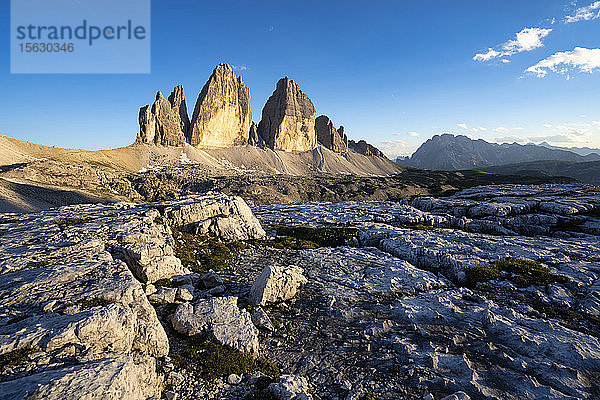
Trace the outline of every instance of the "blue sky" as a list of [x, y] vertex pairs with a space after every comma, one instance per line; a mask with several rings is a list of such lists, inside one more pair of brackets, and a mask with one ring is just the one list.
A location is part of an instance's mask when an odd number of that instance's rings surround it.
[[363, 138], [381, 148], [390, 156], [412, 153], [426, 139], [445, 131], [498, 142], [548, 141], [555, 145], [600, 147], [600, 9], [600, 2], [540, 0], [514, 1], [299, 1], [214, 1], [152, 0], [151, 52], [151, 74], [10, 75], [9, 4], [2, 1], [0, 13], [5, 19], [4, 35], [0, 35], [0, 83], [3, 93], [0, 99], [0, 134], [49, 145], [94, 149], [124, 146], [136, 139], [138, 107], [152, 102], [157, 89], [167, 95], [175, 84], [184, 84], [190, 114], [199, 92], [216, 64], [222, 61], [233, 65], [251, 90], [253, 118], [256, 122], [278, 79], [286, 75], [297, 81], [314, 102], [318, 114], [330, 115], [336, 126], [344, 125], [350, 138]]

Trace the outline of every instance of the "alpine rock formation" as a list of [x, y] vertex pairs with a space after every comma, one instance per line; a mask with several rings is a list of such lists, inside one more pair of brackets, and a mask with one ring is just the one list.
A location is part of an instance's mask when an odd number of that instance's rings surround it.
[[368, 157], [386, 158], [382, 152], [363, 140], [356, 142], [348, 139], [343, 126], [336, 128], [329, 117], [322, 115], [316, 118], [316, 110], [310, 98], [300, 90], [299, 85], [287, 77], [279, 79], [275, 90], [267, 101], [262, 111], [262, 118], [258, 126], [252, 120], [250, 101], [250, 90], [234, 72], [231, 66], [221, 63], [213, 71], [198, 97], [191, 121], [188, 116], [183, 87], [179, 85], [175, 87], [167, 101], [159, 90], [154, 104], [141, 107], [139, 114], [139, 131], [135, 142], [166, 147], [180, 147], [188, 144], [195, 147], [209, 149], [248, 145], [277, 151], [294, 152], [312, 151], [320, 144], [338, 155], [347, 156], [350, 150]]
[[337, 130], [330, 118], [324, 115], [320, 115], [315, 122], [315, 129], [318, 142], [327, 148], [338, 154], [345, 154], [348, 150], [348, 140], [346, 135], [344, 132], [344, 127], [342, 126]]
[[220, 63], [215, 69], [199, 95], [194, 110], [189, 135], [189, 142], [192, 146], [203, 147], [228, 147], [247, 144], [252, 121], [252, 115], [250, 107], [250, 90], [243, 82], [241, 78], [236, 76], [230, 65]]
[[317, 139], [315, 131], [315, 123], [316, 113], [314, 105], [307, 95], [301, 91], [297, 83], [285, 76], [278, 81], [275, 91], [267, 101], [262, 111], [262, 118], [257, 129], [259, 134], [272, 150], [295, 151], [299, 152], [312, 150], [317, 147]]
[[179, 85], [175, 87], [168, 100], [164, 98], [160, 91], [157, 92], [156, 99], [152, 106], [146, 105], [140, 109], [139, 116], [140, 132], [139, 130], [137, 141], [143, 143], [167, 146], [181, 146], [185, 144], [186, 140], [186, 132], [188, 131], [190, 122], [187, 112], [183, 87]]

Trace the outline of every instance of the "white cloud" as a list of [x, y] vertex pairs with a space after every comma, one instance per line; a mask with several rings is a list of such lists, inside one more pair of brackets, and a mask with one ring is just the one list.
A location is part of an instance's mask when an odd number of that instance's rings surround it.
[[408, 133], [407, 131], [407, 135], [413, 137], [419, 136], [419, 134], [418, 133], [413, 131], [409, 131]]
[[501, 53], [491, 48], [489, 48], [487, 52], [483, 53], [479, 53], [474, 56], [473, 60], [477, 61], [481, 61], [483, 62], [488, 61], [494, 58], [501, 56]]
[[525, 138], [517, 136], [505, 136], [501, 137], [497, 137], [493, 140], [498, 143], [521, 143], [526, 142]]
[[551, 71], [556, 73], [565, 74], [572, 68], [576, 69], [583, 72], [592, 73], [595, 69], [600, 68], [600, 49], [589, 49], [580, 47], [576, 47], [573, 51], [558, 52], [530, 67], [525, 71], [536, 74], [539, 77], [544, 77]]
[[487, 128], [480, 126], [479, 129], [481, 131], [487, 131]]
[[578, 141], [570, 136], [566, 135], [552, 135], [548, 136], [527, 137], [530, 141], [536, 143], [547, 142], [551, 144], [567, 144], [574, 145], [578, 143]]
[[568, 24], [568, 23], [572, 23], [582, 21], [586, 21], [600, 18], [600, 1], [596, 1], [588, 6], [579, 8], [575, 10], [574, 14], [566, 17], [564, 22]]
[[549, 128], [548, 129], [553, 127], [553, 125], [548, 123], [547, 123], [543, 124], [544, 129], [545, 128]]
[[234, 70], [241, 71], [245, 71], [249, 68], [245, 65], [232, 65], [232, 67]]
[[275, 30], [275, 26], [271, 25], [273, 26], [271, 26], [268, 28], [268, 32], [273, 32]]
[[468, 125], [465, 123], [460, 123], [458, 124], [457, 125], [457, 126], [463, 129], [468, 129]]
[[502, 45], [502, 49], [509, 55], [526, 51], [530, 51], [543, 46], [542, 39], [549, 35], [552, 29], [536, 28], [526, 28], [516, 34], [516, 40], [511, 40]]
[[511, 62], [510, 60], [506, 59], [502, 59], [501, 62], [505, 64], [507, 64]]
[[500, 133], [506, 133], [510, 131], [508, 128], [504, 127], [500, 126], [502, 127], [498, 127], [494, 129], [495, 132]]
[[[548, 28], [525, 28], [516, 34], [516, 38], [508, 41], [498, 46], [499, 50], [490, 47], [487, 52], [476, 54], [473, 58], [473, 60], [482, 62], [489, 61], [495, 58], [506, 57], [512, 56], [514, 54], [533, 50], [540, 47], [543, 47], [542, 39], [549, 35], [552, 29]], [[510, 60], [503, 59], [502, 62], [505, 63], [510, 62]]]
[[412, 152], [412, 148], [408, 144], [408, 143], [402, 140], [390, 140], [388, 141], [383, 141], [379, 143], [378, 148], [385, 154], [393, 159], [400, 155], [410, 155]]

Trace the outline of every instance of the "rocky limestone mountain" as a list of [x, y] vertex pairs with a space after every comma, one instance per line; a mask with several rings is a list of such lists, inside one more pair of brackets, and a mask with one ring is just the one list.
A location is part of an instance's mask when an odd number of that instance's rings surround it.
[[337, 130], [330, 118], [322, 114], [321, 116], [317, 117], [315, 123], [315, 129], [318, 142], [329, 149], [339, 154], [345, 154], [348, 150], [348, 139], [344, 131], [344, 127], [342, 126]]
[[252, 115], [250, 107], [250, 90], [243, 82], [241, 78], [236, 76], [231, 66], [221, 63], [215, 69], [199, 95], [195, 106], [187, 141], [193, 146], [202, 147], [227, 147], [247, 144], [252, 122]]
[[262, 119], [257, 127], [252, 120], [250, 105], [250, 91], [241, 78], [236, 76], [231, 66], [222, 63], [216, 67], [198, 97], [191, 122], [188, 117], [183, 88], [180, 84], [175, 88], [167, 100], [158, 91], [155, 103], [151, 106], [145, 106], [140, 109], [139, 116], [140, 128], [136, 142], [167, 147], [179, 147], [187, 143], [195, 147], [210, 149], [228, 148], [242, 145], [246, 145], [288, 152], [306, 152], [316, 149], [318, 142], [336, 154], [344, 155], [348, 153], [348, 148], [367, 157], [385, 158], [382, 152], [363, 140], [356, 142], [348, 140], [343, 125], [336, 129], [331, 120], [325, 115], [316, 118], [315, 107], [307, 95], [301, 91], [297, 83], [287, 77], [279, 80], [273, 93], [267, 101], [262, 111]]
[[168, 99], [171, 104], [173, 109], [177, 110], [180, 118], [180, 124], [181, 130], [185, 133], [189, 132], [190, 126], [190, 122], [187, 109], [185, 98], [184, 90], [182, 85], [177, 85], [171, 93]]
[[516, 143], [510, 144], [501, 144], [489, 143], [481, 139], [474, 140], [462, 135], [455, 136], [450, 134], [435, 135], [419, 147], [409, 160], [403, 161], [402, 165], [418, 168], [434, 170], [460, 170], [536, 161], [568, 161], [575, 162], [600, 161], [600, 156], [596, 154], [591, 154], [583, 156], [570, 151], [549, 148], [532, 144], [522, 145]]
[[554, 146], [546, 142], [542, 142], [537, 145], [542, 146], [551, 149], [571, 151], [582, 156], [586, 156], [594, 153], [598, 155], [600, 155], [600, 149], [598, 148], [582, 147], [566, 147]]
[[317, 139], [315, 131], [315, 124], [316, 112], [313, 104], [309, 97], [301, 91], [297, 83], [285, 76], [278, 81], [275, 91], [267, 101], [262, 111], [262, 118], [258, 127], [259, 134], [272, 150], [295, 151], [299, 152], [312, 150], [317, 147]]
[[364, 140], [360, 140], [357, 142], [350, 140], [348, 142], [348, 148], [360, 154], [364, 155], [368, 157], [372, 157], [387, 158], [381, 151], [374, 146], [368, 143]]
[[142, 143], [159, 145], [169, 147], [183, 146], [186, 142], [186, 133], [189, 129], [190, 124], [185, 101], [183, 86], [179, 85], [174, 88], [168, 100], [165, 99], [160, 91], [157, 92], [156, 99], [152, 106], [147, 105], [141, 108], [139, 114], [139, 121], [140, 129], [136, 141]]

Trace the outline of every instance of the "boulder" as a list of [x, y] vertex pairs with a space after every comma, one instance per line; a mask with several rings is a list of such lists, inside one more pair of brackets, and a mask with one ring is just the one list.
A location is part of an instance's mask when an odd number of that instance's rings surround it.
[[278, 82], [275, 90], [266, 103], [262, 111], [262, 118], [258, 127], [259, 135], [271, 149], [287, 151], [308, 151], [317, 148], [317, 140], [315, 130], [315, 122], [316, 112], [313, 104], [307, 95], [302, 92], [297, 83], [285, 76]]
[[348, 140], [346, 135], [344, 132], [344, 127], [342, 126], [337, 130], [328, 116], [322, 115], [315, 120], [315, 129], [318, 142], [327, 148], [339, 154], [345, 154], [348, 149]]
[[306, 378], [294, 375], [282, 375], [277, 382], [271, 383], [268, 387], [268, 391], [272, 393], [278, 400], [312, 400], [312, 396], [309, 391], [309, 386]]
[[451, 395], [445, 397], [440, 400], [470, 400], [471, 398], [464, 392], [462, 390]]
[[237, 305], [237, 297], [226, 297], [200, 299], [195, 304], [183, 303], [178, 306], [171, 320], [174, 329], [181, 334], [192, 336], [207, 331], [213, 334], [216, 339], [221, 343], [243, 352], [258, 354], [258, 330], [252, 323], [250, 315], [246, 310], [240, 310]]
[[160, 398], [160, 388], [163, 381], [156, 372], [156, 358], [144, 355], [127, 356], [121, 355], [107, 356], [103, 358], [82, 364], [69, 365], [40, 372], [13, 380], [0, 383], [0, 392], [5, 399], [35, 399], [54, 400], [75, 399], [98, 400], [117, 400], [121, 399], [136, 400], [146, 400], [152, 398]]
[[176, 275], [182, 275], [191, 273], [188, 269], [182, 266], [181, 262], [174, 254], [174, 241], [169, 227], [163, 224], [153, 224], [146, 225], [145, 229], [139, 231], [135, 230], [126, 232], [119, 238], [119, 245], [115, 247], [115, 250], [120, 251], [129, 266], [139, 280], [145, 283], [152, 283], [162, 279], [166, 279]]
[[188, 137], [190, 145], [201, 147], [227, 147], [246, 144], [252, 123], [252, 116], [250, 106], [250, 90], [243, 82], [241, 78], [236, 76], [230, 65], [220, 63], [215, 69], [199, 95], [194, 110]]
[[205, 274], [201, 277], [201, 280], [203, 284], [206, 289], [210, 289], [223, 285], [224, 282], [222, 278], [216, 273], [211, 269]]
[[263, 305], [270, 303], [287, 300], [295, 296], [299, 287], [309, 281], [302, 275], [303, 270], [296, 266], [283, 267], [279, 266], [266, 266], [256, 280], [250, 290], [249, 299], [250, 304], [255, 305]]
[[189, 129], [189, 119], [187, 115], [187, 111], [183, 86], [179, 85], [175, 87], [168, 100], [164, 98], [161, 92], [157, 92], [156, 100], [152, 106], [145, 106], [140, 109], [139, 118], [140, 128], [136, 142], [171, 147], [183, 146], [186, 142], [186, 134]]
[[210, 194], [208, 195], [194, 195], [171, 201], [167, 201], [154, 204], [164, 209], [163, 215], [172, 224], [184, 231], [211, 235], [227, 241], [257, 239], [264, 237], [265, 233], [260, 224], [245, 201], [239, 197], [234, 197], [218, 194]]
[[165, 304], [174, 303], [176, 300], [178, 292], [178, 288], [169, 288], [159, 287], [156, 292], [148, 296], [149, 301], [153, 303], [158, 303]]

